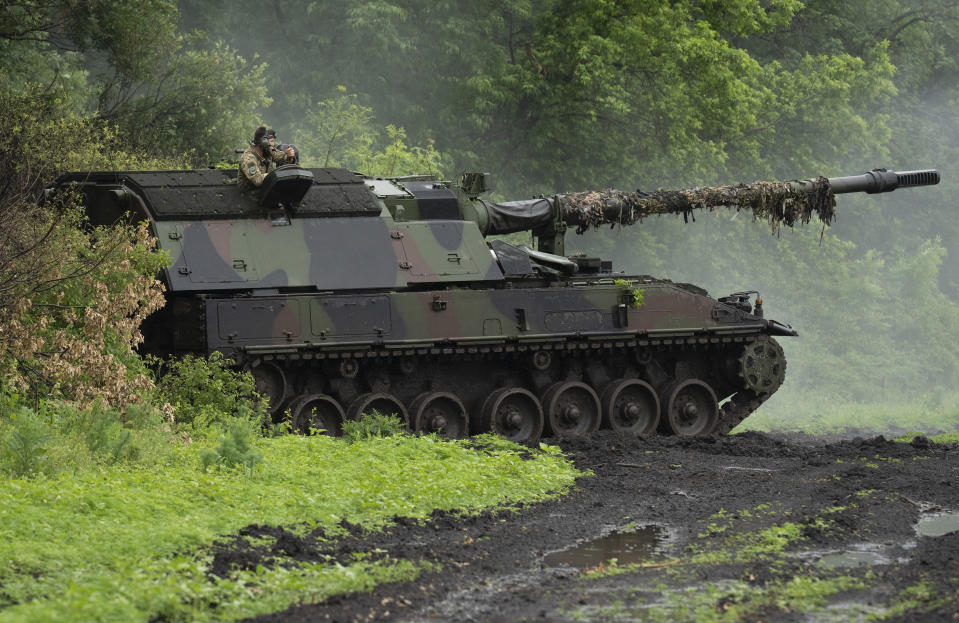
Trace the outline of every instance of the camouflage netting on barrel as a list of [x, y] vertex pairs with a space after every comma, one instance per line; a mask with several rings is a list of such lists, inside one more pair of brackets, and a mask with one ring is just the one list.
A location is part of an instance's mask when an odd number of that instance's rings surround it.
[[747, 184], [679, 190], [642, 191], [628, 192], [615, 190], [589, 191], [560, 195], [565, 222], [576, 227], [577, 233], [582, 233], [590, 228], [606, 224], [618, 224], [631, 225], [651, 215], [666, 214], [682, 214], [687, 221], [694, 210], [712, 210], [719, 207], [751, 211], [754, 219], [770, 221], [774, 231], [782, 224], [792, 226], [797, 220], [804, 224], [809, 222], [814, 212], [824, 224], [830, 224], [834, 216], [835, 198], [828, 180], [822, 177], [801, 182], [758, 182]]

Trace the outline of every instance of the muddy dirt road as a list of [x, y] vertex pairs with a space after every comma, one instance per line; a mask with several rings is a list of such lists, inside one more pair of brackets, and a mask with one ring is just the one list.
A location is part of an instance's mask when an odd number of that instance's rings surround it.
[[[751, 432], [722, 439], [626, 438], [602, 432], [591, 439], [561, 443], [580, 468], [592, 471], [568, 497], [521, 510], [469, 518], [439, 514], [424, 526], [401, 521], [389, 532], [364, 536], [357, 526], [351, 536], [332, 545], [314, 537], [299, 538], [277, 527], [249, 527], [248, 533], [278, 537], [273, 547], [302, 560], [351, 560], [354, 552], [437, 563], [442, 570], [422, 574], [417, 581], [383, 586], [371, 593], [341, 596], [323, 603], [298, 607], [256, 621], [649, 621], [700, 620], [789, 621], [858, 620], [959, 621], [959, 448], [916, 439], [912, 444], [894, 443], [880, 437], [829, 442], [805, 438], [785, 439]], [[216, 565], [253, 565], [270, 551], [245, 549], [234, 542], [217, 552]]]

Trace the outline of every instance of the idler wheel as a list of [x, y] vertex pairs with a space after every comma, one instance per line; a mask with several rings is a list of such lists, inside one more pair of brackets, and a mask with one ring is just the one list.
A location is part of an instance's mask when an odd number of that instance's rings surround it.
[[287, 397], [289, 386], [286, 376], [279, 366], [271, 362], [262, 362], [251, 367], [249, 371], [253, 377], [256, 392], [269, 398], [269, 409], [271, 416], [280, 412]]
[[785, 376], [786, 362], [783, 349], [773, 338], [763, 337], [745, 346], [743, 353], [739, 358], [739, 375], [743, 380], [744, 388], [752, 391], [760, 395], [770, 394], [776, 391], [782, 384]]
[[602, 410], [599, 398], [594, 390], [584, 383], [576, 381], [557, 382], [548, 387], [543, 394], [542, 403], [545, 414], [545, 427], [548, 435], [553, 436], [571, 437], [582, 436], [596, 431], [600, 427]]
[[384, 416], [395, 415], [405, 424], [409, 421], [407, 410], [400, 400], [392, 394], [380, 392], [372, 392], [359, 395], [351, 402], [347, 412], [347, 417], [351, 420], [359, 420], [363, 414], [371, 414], [375, 411]]
[[653, 387], [645, 381], [638, 379], [619, 379], [606, 386], [603, 390], [601, 398], [603, 409], [603, 426], [619, 432], [637, 435], [646, 435], [655, 433], [660, 419], [660, 402]]
[[671, 432], [679, 436], [689, 436], [708, 435], [714, 430], [718, 422], [719, 412], [718, 402], [714, 392], [708, 384], [698, 379], [689, 379], [669, 385], [664, 393], [667, 399], [663, 411], [663, 419]]
[[309, 433], [311, 429], [322, 429], [325, 434], [332, 436], [340, 436], [342, 432], [342, 425], [345, 415], [342, 407], [333, 397], [323, 394], [306, 394], [294, 400], [290, 407], [293, 430], [304, 433]]
[[530, 391], [520, 388], [501, 388], [492, 392], [484, 401], [480, 411], [480, 415], [473, 432], [492, 432], [508, 440], [518, 443], [530, 443], [539, 439], [542, 433], [544, 424], [543, 411], [539, 401]]
[[451, 438], [465, 438], [468, 434], [468, 417], [466, 409], [462, 403], [454, 394], [446, 392], [426, 392], [417, 396], [412, 402], [409, 410], [412, 420], [413, 430], [425, 433], [438, 433]]

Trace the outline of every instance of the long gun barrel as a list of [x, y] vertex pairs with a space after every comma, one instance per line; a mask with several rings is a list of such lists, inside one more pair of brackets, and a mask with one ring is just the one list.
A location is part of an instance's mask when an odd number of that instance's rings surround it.
[[939, 184], [939, 172], [933, 169], [901, 172], [875, 169], [861, 175], [780, 182], [760, 181], [748, 184], [675, 190], [641, 191], [628, 192], [608, 190], [561, 194], [553, 197], [503, 203], [477, 200], [478, 223], [484, 234], [503, 234], [532, 230], [538, 237], [537, 247], [543, 252], [564, 255], [564, 235], [567, 227], [575, 227], [577, 234], [605, 224], [631, 225], [649, 216], [660, 214], [682, 214], [687, 221], [696, 210], [712, 210], [720, 207], [751, 211], [755, 219], [769, 221], [774, 230], [781, 225], [792, 226], [797, 220], [808, 224], [814, 212], [824, 224], [830, 224], [834, 216], [836, 194], [856, 192], [874, 193], [889, 192], [898, 188]]
[[[875, 169], [860, 175], [826, 178], [834, 195], [855, 192], [864, 192], [870, 194], [889, 192], [899, 188], [935, 185], [939, 183], [940, 179], [939, 171], [932, 169], [898, 172], [881, 169]], [[802, 190], [807, 182], [795, 182]]]
[[898, 188], [934, 185], [940, 182], [939, 172], [933, 169], [899, 172], [875, 169], [861, 175], [780, 182], [759, 181], [754, 183], [680, 190], [637, 191], [631, 192], [607, 190], [560, 194], [553, 197], [501, 203], [479, 200], [481, 227], [486, 234], [504, 234], [522, 231], [539, 231], [567, 226], [576, 228], [577, 233], [605, 224], [631, 225], [649, 216], [659, 214], [682, 214], [686, 219], [696, 210], [710, 210], [720, 207], [738, 210], [751, 210], [755, 218], [770, 221], [775, 228], [782, 224], [791, 226], [798, 220], [806, 224], [815, 212], [824, 223], [829, 224], [834, 216], [835, 194], [857, 192], [874, 193], [889, 192]]

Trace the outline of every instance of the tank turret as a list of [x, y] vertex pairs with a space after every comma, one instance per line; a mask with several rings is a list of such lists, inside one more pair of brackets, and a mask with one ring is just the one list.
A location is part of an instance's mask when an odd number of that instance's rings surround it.
[[[879, 169], [859, 176], [651, 192], [593, 191], [503, 203], [481, 198], [489, 184], [488, 174], [466, 174], [458, 185], [425, 176], [386, 179], [365, 177], [342, 169], [306, 169], [291, 165], [272, 171], [257, 194], [240, 192], [234, 171], [75, 172], [60, 177], [50, 192], [69, 187], [79, 191], [94, 225], [130, 218], [148, 220], [154, 235], [173, 260], [162, 276], [168, 291], [168, 305], [144, 323], [145, 350], [162, 356], [222, 352], [252, 374], [277, 419], [287, 417], [299, 431], [318, 427], [335, 435], [345, 420], [373, 410], [399, 415], [413, 430], [458, 436], [488, 431], [529, 444], [543, 435], [587, 435], [602, 426], [630, 434], [697, 435], [728, 432], [779, 388], [785, 375], [785, 357], [774, 337], [797, 335], [790, 326], [764, 317], [758, 292], [746, 290], [716, 299], [699, 287], [645, 275], [614, 272], [610, 261], [564, 254], [564, 233], [607, 224], [632, 225], [654, 214], [692, 214], [721, 207], [748, 211], [776, 227], [809, 221], [814, 213], [826, 224], [832, 220], [836, 193], [878, 192], [939, 182], [937, 171], [893, 172]], [[531, 230], [537, 238], [536, 250], [485, 236]]]

